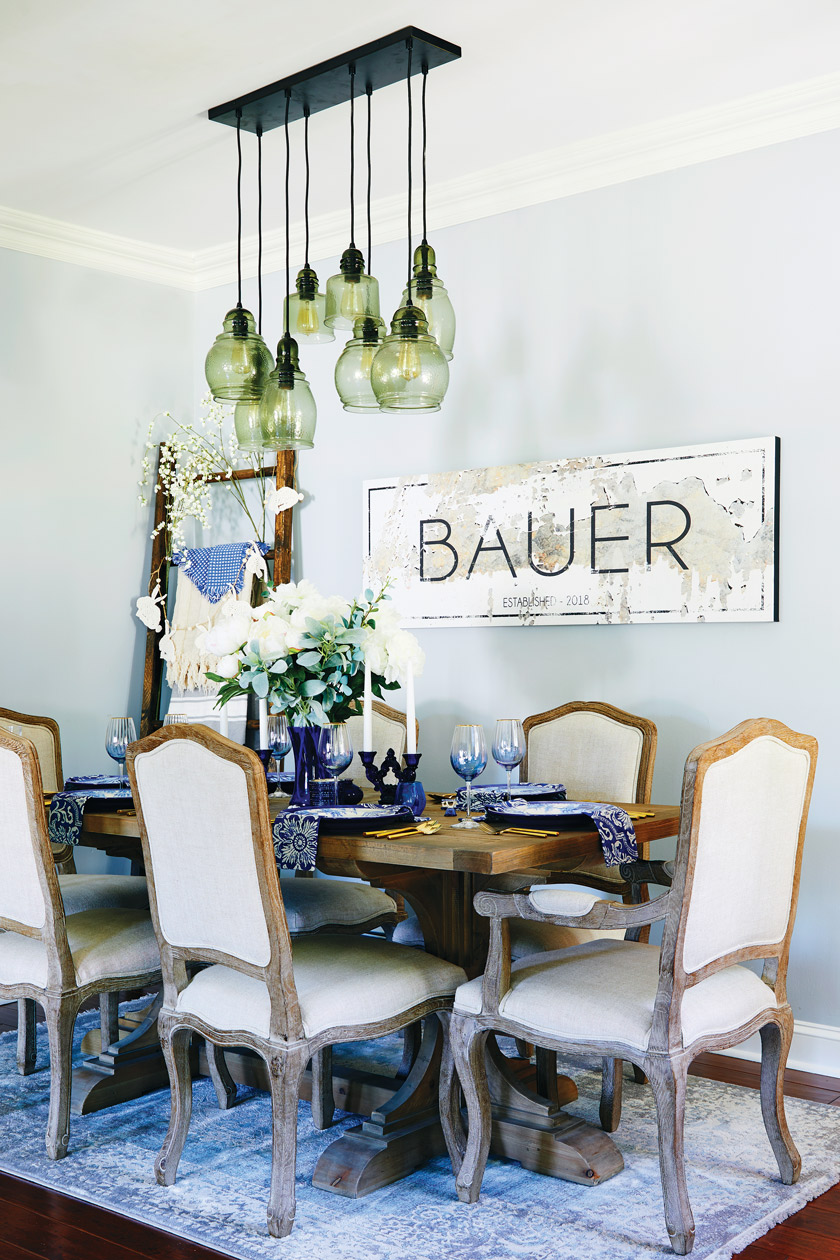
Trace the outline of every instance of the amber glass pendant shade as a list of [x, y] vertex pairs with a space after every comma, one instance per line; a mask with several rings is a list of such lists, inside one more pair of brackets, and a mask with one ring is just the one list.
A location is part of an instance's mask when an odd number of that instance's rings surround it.
[[298, 341], [303, 340], [316, 344], [331, 342], [336, 338], [333, 330], [325, 324], [326, 302], [326, 295], [318, 291], [318, 277], [312, 268], [304, 266], [298, 274], [296, 281], [296, 292], [285, 299], [287, 320], [291, 335]]
[[344, 409], [349, 412], [378, 412], [380, 408], [371, 383], [371, 372], [374, 359], [382, 344], [385, 333], [384, 320], [361, 316], [355, 321], [353, 336], [346, 344], [336, 364], [335, 373], [335, 385]]
[[[414, 250], [414, 280], [411, 287], [411, 301], [421, 310], [427, 321], [429, 333], [434, 337], [448, 361], [452, 359], [456, 328], [455, 312], [447, 291], [437, 274], [435, 250], [425, 242]], [[410, 300], [407, 286], [402, 295], [403, 305]]]
[[317, 419], [317, 409], [309, 384], [299, 366], [297, 342], [287, 334], [278, 343], [277, 362], [270, 374], [260, 403], [259, 414], [263, 448], [273, 450], [287, 450], [310, 449], [314, 446], [314, 436]]
[[206, 358], [205, 373], [213, 398], [222, 402], [235, 402], [259, 399], [271, 368], [271, 354], [262, 337], [257, 333], [253, 315], [246, 308], [236, 307], [226, 313], [222, 331], [216, 338]]
[[443, 352], [434, 338], [429, 334], [426, 320], [419, 308], [413, 305], [405, 305], [396, 312], [391, 325], [391, 334], [386, 337], [374, 359], [371, 374], [371, 384], [381, 412], [438, 411], [449, 383], [449, 367]]

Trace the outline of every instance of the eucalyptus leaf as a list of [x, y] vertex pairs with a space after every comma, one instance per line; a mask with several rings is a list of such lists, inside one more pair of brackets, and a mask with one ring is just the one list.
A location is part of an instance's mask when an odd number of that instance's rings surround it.
[[301, 692], [304, 697], [311, 697], [321, 695], [325, 690], [327, 685], [324, 681], [315, 679], [309, 679], [304, 681], [301, 687]]
[[263, 673], [255, 675], [252, 685], [254, 693], [261, 699], [267, 698], [269, 690], [269, 680], [266, 674]]
[[296, 665], [306, 668], [315, 668], [321, 665], [322, 659], [320, 652], [316, 651], [306, 651], [298, 654], [296, 660]]

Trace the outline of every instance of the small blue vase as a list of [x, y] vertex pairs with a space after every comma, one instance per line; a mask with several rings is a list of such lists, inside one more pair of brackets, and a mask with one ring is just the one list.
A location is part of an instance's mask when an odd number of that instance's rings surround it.
[[408, 805], [416, 818], [423, 814], [426, 804], [426, 796], [421, 782], [417, 781], [401, 782], [396, 785], [394, 803], [398, 805]]

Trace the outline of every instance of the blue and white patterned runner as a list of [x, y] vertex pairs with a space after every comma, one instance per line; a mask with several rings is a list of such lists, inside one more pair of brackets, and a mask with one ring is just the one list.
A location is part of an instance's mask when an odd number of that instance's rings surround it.
[[[326, 811], [310, 811], [305, 807], [290, 806], [275, 817], [272, 827], [273, 842], [278, 867], [282, 870], [315, 870], [320, 822]], [[375, 805], [362, 805], [355, 807], [333, 807], [330, 811], [333, 818], [338, 819], [343, 815], [349, 818], [358, 819], [360, 810], [366, 809], [371, 811], [371, 826], [388, 824], [397, 827], [403, 822], [415, 822], [412, 810], [407, 806], [387, 809], [387, 820], [376, 818], [381, 808]]]
[[592, 819], [599, 833], [605, 864], [610, 867], [625, 862], [634, 861], [639, 857], [634, 829], [628, 813], [619, 807], [611, 804], [573, 801], [545, 802], [528, 802], [521, 801], [491, 807], [500, 819], [512, 813], [520, 820], [526, 817], [532, 826], [539, 827], [541, 821], [550, 825], [551, 819], [560, 816], [584, 815]]
[[[125, 802], [130, 805], [132, 801], [130, 789], [126, 788], [97, 788], [81, 791], [63, 791], [54, 794], [50, 803], [48, 822], [49, 839], [52, 843], [78, 845], [81, 836], [85, 807], [88, 800], [104, 800]], [[101, 776], [105, 778], [114, 776]]]

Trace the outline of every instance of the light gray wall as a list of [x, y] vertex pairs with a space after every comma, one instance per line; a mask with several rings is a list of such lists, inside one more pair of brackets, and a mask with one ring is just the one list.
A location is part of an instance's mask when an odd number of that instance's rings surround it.
[[[0, 291], [3, 296], [3, 333], [0, 339], [0, 471], [3, 477], [0, 498], [0, 706], [54, 716], [61, 726], [65, 774], [115, 770], [103, 747], [108, 715], [129, 713], [139, 719], [145, 633], [133, 615], [133, 601], [146, 585], [149, 561], [149, 511], [139, 506], [137, 484], [148, 422], [159, 410], [185, 411], [190, 405], [192, 384], [190, 356], [193, 295], [11, 251], [0, 251]], [[79, 853], [78, 867], [105, 869], [102, 855]]]
[[[482, 721], [490, 735], [496, 715], [536, 712], [574, 698], [603, 699], [656, 720], [660, 733], [653, 799], [678, 802], [684, 761], [693, 746], [751, 716], [771, 715], [820, 738], [821, 754], [806, 850], [799, 919], [794, 939], [790, 991], [798, 1018], [840, 1026], [840, 973], [825, 962], [840, 953], [840, 928], [833, 885], [838, 836], [835, 808], [838, 584], [828, 559], [836, 517], [832, 478], [840, 448], [837, 419], [840, 264], [836, 215], [840, 135], [834, 132], [435, 233], [432, 242], [460, 319], [450, 390], [441, 413], [417, 420], [343, 413], [330, 379], [339, 345], [303, 350], [303, 363], [319, 402], [317, 447], [300, 455], [300, 484], [309, 497], [299, 514], [298, 571], [326, 591], [356, 592], [361, 564], [361, 483], [365, 478], [779, 434], [781, 438], [781, 621], [774, 624], [540, 627], [419, 631], [428, 662], [417, 689], [426, 787], [447, 787], [454, 782], [446, 754], [455, 721]], [[197, 298], [196, 390], [203, 393], [200, 363], [232, 295], [218, 289]], [[398, 303], [405, 269], [403, 245], [374, 251], [386, 318]], [[267, 281], [266, 326], [275, 340], [280, 331], [280, 276]], [[323, 283], [336, 265], [318, 265]]]

